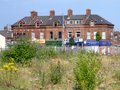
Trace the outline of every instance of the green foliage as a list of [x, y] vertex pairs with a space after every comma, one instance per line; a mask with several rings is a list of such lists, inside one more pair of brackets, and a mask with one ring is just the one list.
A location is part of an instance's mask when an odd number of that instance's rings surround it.
[[69, 40], [69, 45], [72, 46], [75, 44], [74, 38], [72, 36]]
[[75, 69], [74, 67], [74, 72], [77, 84], [79, 86], [80, 90], [94, 90], [96, 83], [96, 79], [98, 78], [96, 78], [98, 71], [100, 68], [100, 58], [98, 58], [98, 55], [92, 52], [82, 52], [78, 54], [78, 59]]
[[9, 61], [10, 58], [13, 58], [15, 62], [22, 63], [26, 63], [30, 61], [32, 57], [33, 58], [35, 56], [36, 50], [35, 46], [29, 41], [21, 38], [21, 39], [18, 40], [14, 45], [10, 45], [8, 49], [8, 50], [3, 51], [2, 54], [2, 59], [6, 61]]
[[53, 49], [55, 48], [48, 47], [50, 48], [42, 47], [38, 49], [36, 53], [36, 58], [40, 60], [53, 58], [57, 57], [57, 52]]
[[100, 41], [101, 39], [101, 37], [98, 31], [96, 34], [96, 41]]
[[52, 63], [50, 70], [51, 68], [51, 76], [50, 74], [51, 82], [54, 84], [56, 84], [60, 82], [62, 78], [62, 71], [59, 60], [58, 63], [59, 64], [54, 65], [56, 64], [53, 65]]
[[62, 46], [62, 41], [60, 40], [48, 40], [45, 42], [46, 46]]

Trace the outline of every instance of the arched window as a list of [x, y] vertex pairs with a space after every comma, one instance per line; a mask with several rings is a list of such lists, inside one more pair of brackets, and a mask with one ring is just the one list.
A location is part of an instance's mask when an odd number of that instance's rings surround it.
[[25, 23], [24, 21], [20, 21], [19, 23], [19, 27], [22, 27], [26, 24]]
[[37, 20], [35, 23], [35, 27], [38, 27], [43, 23], [42, 20]]

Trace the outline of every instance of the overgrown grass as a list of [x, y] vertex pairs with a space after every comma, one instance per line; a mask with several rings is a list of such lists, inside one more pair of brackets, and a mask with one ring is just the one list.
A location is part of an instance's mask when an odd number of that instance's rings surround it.
[[[113, 56], [115, 55], [107, 56], [100, 56], [99, 54], [91, 53], [83, 51], [77, 52], [70, 52], [63, 50], [58, 50], [54, 48], [50, 47], [49, 48], [45, 47], [39, 47], [41, 48], [37, 48], [37, 52], [36, 52], [34, 57], [32, 58], [31, 59], [30, 66], [24, 66], [20, 64], [16, 63], [15, 64], [15, 65], [18, 69], [18, 73], [16, 77], [20, 77], [18, 78], [14, 78], [14, 82], [12, 85], [12, 87], [8, 87], [2, 84], [0, 86], [0, 90], [73, 90], [74, 87], [76, 83], [80, 87], [87, 87], [87, 90], [97, 90], [101, 88], [107, 90], [107, 89], [112, 90], [119, 90], [119, 76], [120, 60], [120, 56]], [[0, 67], [2, 67], [2, 66], [7, 63], [0, 59]], [[60, 67], [58, 67], [58, 60], [60, 63]], [[10, 57], [8, 61], [9, 63], [10, 61]], [[86, 90], [86, 88], [82, 89], [85, 90]], [[3, 78], [4, 80], [7, 78]]]

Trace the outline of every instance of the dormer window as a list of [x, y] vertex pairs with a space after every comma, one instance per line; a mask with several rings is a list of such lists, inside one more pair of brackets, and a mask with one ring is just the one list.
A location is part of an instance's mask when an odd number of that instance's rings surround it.
[[39, 20], [35, 22], [35, 26], [38, 27], [43, 23], [42, 20]]
[[26, 24], [25, 23], [24, 21], [20, 21], [19, 23], [19, 27], [22, 27]]
[[74, 24], [74, 21], [72, 20], [67, 20], [66, 24]]
[[59, 23], [59, 21], [54, 21], [53, 24], [54, 27], [57, 27]]
[[80, 24], [80, 20], [75, 20], [75, 24]]
[[94, 21], [90, 21], [90, 26], [93, 27], [95, 26], [95, 22]]

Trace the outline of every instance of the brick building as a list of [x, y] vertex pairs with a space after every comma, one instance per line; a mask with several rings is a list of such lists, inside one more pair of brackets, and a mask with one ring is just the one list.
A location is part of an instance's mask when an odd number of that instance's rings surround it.
[[74, 15], [72, 10], [70, 8], [67, 12], [67, 15], [55, 15], [55, 11], [53, 10], [51, 10], [48, 16], [38, 16], [38, 13], [36, 11], [32, 11], [30, 15], [25, 17], [14, 24], [12, 26], [12, 30], [14, 34], [14, 38], [18, 38], [20, 36], [27, 36], [34, 40], [38, 39], [53, 40], [57, 39], [66, 40], [64, 39], [69, 38], [73, 36], [75, 36], [73, 37], [82, 41], [87, 40], [95, 40], [96, 37], [95, 36], [97, 32], [99, 32], [101, 36], [102, 40], [112, 40], [112, 36], [114, 25], [100, 16], [99, 15], [91, 14], [91, 10], [90, 9], [86, 9], [86, 13], [83, 15]]
[[115, 31], [114, 34], [114, 38], [113, 42], [115, 46], [119, 46], [120, 48], [120, 32], [119, 31]]

